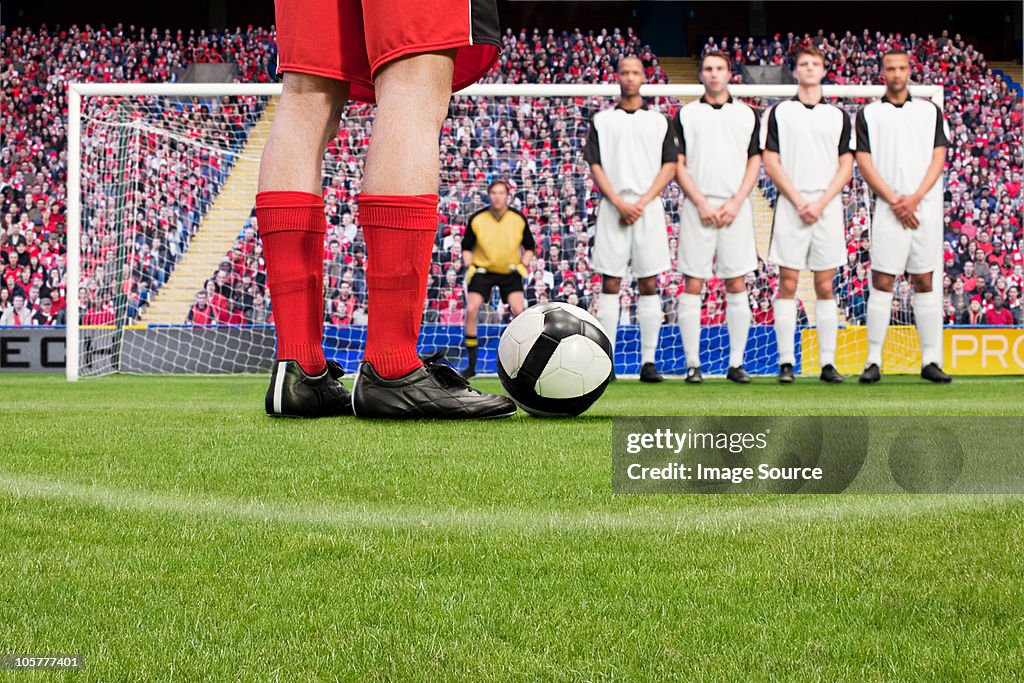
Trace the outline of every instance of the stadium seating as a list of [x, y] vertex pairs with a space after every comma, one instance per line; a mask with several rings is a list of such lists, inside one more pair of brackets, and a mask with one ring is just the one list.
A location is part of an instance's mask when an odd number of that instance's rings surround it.
[[[120, 26], [96, 29], [88, 26], [57, 31], [15, 28], [0, 35], [3, 46], [0, 111], [4, 133], [0, 154], [0, 206], [3, 223], [0, 238], [4, 285], [0, 292], [3, 305], [18, 292], [26, 294], [34, 311], [49, 297], [54, 315], [47, 318], [49, 324], [63, 323], [66, 292], [65, 224], [67, 157], [67, 114], [66, 83], [73, 81], [102, 82], [164, 82], [172, 79], [194, 60], [238, 63], [240, 80], [272, 82], [275, 47], [273, 32], [253, 28], [226, 33], [152, 31]], [[197, 152], [196, 147], [142, 136], [124, 152], [134, 157], [130, 166], [161, 181], [148, 184], [146, 196], [133, 197], [132, 212], [119, 197], [108, 196], [102, 178], [84, 182], [82, 251], [81, 318], [84, 324], [114, 323], [115, 301], [119, 294], [126, 300], [127, 321], [133, 321], [161, 287], [186, 249], [201, 217], [213, 201], [232, 164], [230, 150], [238, 150], [261, 104], [256, 98], [240, 98], [231, 103], [192, 102], [169, 105], [150, 101], [135, 110], [146, 122], [210, 142], [211, 152]], [[88, 143], [110, 149], [118, 147], [117, 129], [97, 126]], [[212, 107], [223, 107], [223, 124], [214, 131], [191, 123]], [[13, 288], [6, 285], [11, 274], [16, 279]], [[114, 272], [121, 262], [125, 273]]]
[[[273, 82], [276, 59], [273, 30], [251, 27], [226, 33], [83, 27], [64, 30], [3, 29], [0, 170], [0, 309], [9, 307], [15, 293], [24, 293], [35, 313], [47, 297], [55, 314], [39, 319], [59, 324], [66, 292], [64, 246], [67, 81], [168, 81], [194, 61], [230, 61], [239, 64], [239, 81]], [[920, 83], [944, 82], [947, 114], [954, 140], [948, 164], [947, 277], [948, 323], [988, 322], [997, 295], [1005, 301], [1016, 324], [1021, 324], [1022, 255], [1022, 98], [985, 64], [984, 57], [958, 37], [867, 33], [861, 34], [710, 38], [704, 49], [723, 48], [737, 64], [789, 64], [801, 45], [819, 46], [829, 59], [829, 83], [878, 83], [879, 54], [897, 44], [911, 51]], [[496, 176], [512, 180], [517, 204], [531, 220], [540, 247], [527, 288], [527, 301], [568, 300], [593, 310], [597, 297], [588, 259], [597, 190], [586, 173], [567, 174], [551, 162], [546, 149], [563, 145], [578, 149], [595, 103], [572, 101], [563, 106], [532, 110], [519, 102], [456, 98], [441, 134], [443, 169], [440, 222], [425, 322], [456, 319], [463, 304], [460, 241], [467, 215], [485, 204], [485, 185]], [[168, 182], [143, 199], [140, 212], [126, 218], [104, 202], [99, 189], [86, 184], [83, 211], [89, 223], [83, 237], [82, 321], [89, 323], [113, 323], [116, 296], [128, 297], [127, 319], [145, 321], [145, 308], [169, 277], [230, 169], [233, 150], [242, 144], [262, 105], [244, 97], [218, 106], [230, 107], [220, 151], [200, 160], [188, 145], [141, 146], [134, 152]], [[640, 54], [650, 82], [667, 82], [656, 56], [630, 29], [565, 33], [506, 30], [502, 57], [485, 82], [612, 82], [620, 55]], [[336, 170], [358, 173], [368, 139], [369, 108], [354, 107], [329, 147], [324, 163], [330, 178], [324, 189], [330, 229], [325, 245], [327, 323], [365, 322], [364, 246], [354, 217], [356, 188]], [[252, 224], [245, 224], [226, 259], [232, 264], [223, 275], [210, 274], [219, 307], [210, 323], [264, 322], [271, 318], [260, 249]], [[866, 295], [868, 206], [865, 184], [857, 176], [844, 193], [851, 261], [837, 274], [836, 285], [847, 321], [862, 322]], [[212, 104], [198, 102], [142, 107], [142, 114], [163, 125], [188, 129], [190, 118]], [[773, 296], [777, 273], [765, 263], [749, 279], [752, 306], [757, 310]], [[674, 298], [680, 286], [679, 274], [668, 272], [659, 279], [667, 322], [674, 322]], [[900, 285], [893, 319], [908, 323], [912, 315], [908, 285]], [[681, 195], [673, 183], [664, 194], [675, 239]], [[723, 301], [721, 283], [709, 280], [705, 300]], [[508, 314], [497, 305], [485, 314], [496, 322]], [[628, 283], [622, 290], [625, 303], [635, 302], [635, 290]], [[761, 178], [766, 199], [774, 201], [771, 185]], [[973, 297], [982, 313], [970, 312]], [[122, 262], [125, 273], [112, 272]]]

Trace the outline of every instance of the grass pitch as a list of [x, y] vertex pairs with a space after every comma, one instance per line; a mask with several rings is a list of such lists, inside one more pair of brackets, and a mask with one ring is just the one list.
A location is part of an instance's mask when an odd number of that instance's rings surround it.
[[[1024, 496], [613, 496], [610, 492], [610, 416], [632, 414], [752, 414], [1021, 415], [1024, 411], [1024, 379], [959, 378], [947, 388], [889, 376], [878, 386], [825, 386], [807, 378], [788, 388], [763, 378], [746, 388], [715, 381], [694, 388], [675, 381], [652, 387], [622, 379], [580, 420], [536, 420], [526, 416], [486, 423], [377, 423], [346, 419], [312, 421], [272, 420], [262, 415], [263, 378], [108, 378], [68, 384], [58, 377], [0, 377], [0, 587], [0, 653], [80, 653], [86, 669], [64, 675], [75, 680], [629, 680], [1011, 680], [1024, 671]], [[984, 444], [985, 420], [978, 420], [977, 437]]]

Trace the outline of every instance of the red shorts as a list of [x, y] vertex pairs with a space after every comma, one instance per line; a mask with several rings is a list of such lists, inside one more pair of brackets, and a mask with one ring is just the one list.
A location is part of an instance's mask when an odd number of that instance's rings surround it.
[[495, 0], [275, 0], [278, 47], [278, 72], [290, 71], [318, 75], [349, 82], [351, 100], [374, 102], [374, 75], [384, 65], [398, 58], [412, 54], [458, 48], [453, 79], [453, 92], [475, 83], [495, 63], [501, 43]]

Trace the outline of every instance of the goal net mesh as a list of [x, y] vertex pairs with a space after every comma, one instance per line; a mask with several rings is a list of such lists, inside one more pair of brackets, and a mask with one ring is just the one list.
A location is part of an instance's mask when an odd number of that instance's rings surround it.
[[[77, 325], [68, 326], [78, 339], [77, 369], [80, 376], [126, 373], [246, 373], [267, 371], [274, 357], [274, 330], [264, 261], [254, 209], [259, 164], [278, 98], [261, 96], [178, 97], [168, 95], [83, 96], [81, 120], [81, 204]], [[528, 217], [539, 249], [524, 284], [527, 304], [550, 300], [566, 301], [595, 312], [601, 280], [590, 264], [599, 195], [582, 154], [593, 113], [616, 103], [606, 86], [575, 95], [542, 96], [504, 85], [501, 94], [454, 96], [441, 133], [438, 225], [420, 341], [422, 353], [443, 349], [458, 368], [462, 362], [465, 313], [461, 240], [469, 214], [487, 205], [486, 187], [493, 178], [510, 182], [514, 205]], [[353, 372], [364, 350], [366, 315], [366, 250], [355, 207], [375, 108], [351, 103], [325, 153], [323, 190], [328, 226], [324, 247], [324, 343], [326, 355]], [[836, 275], [834, 289], [841, 316], [837, 364], [846, 373], [860, 369], [865, 356], [870, 194], [857, 172], [842, 194], [849, 261]], [[754, 319], [744, 361], [751, 374], [775, 373], [778, 360], [771, 310], [778, 279], [777, 269], [766, 261], [777, 191], [763, 172], [751, 196], [760, 262], [746, 283]], [[676, 314], [676, 299], [683, 281], [675, 266], [682, 192], [673, 181], [661, 195], [668, 217], [673, 268], [657, 279], [665, 318], [657, 358], [659, 369], [670, 375], [686, 372]], [[913, 372], [919, 367], [918, 340], [913, 321], [910, 283], [900, 280], [885, 355], [886, 372]], [[621, 291], [622, 308], [615, 362], [620, 375], [638, 372], [640, 358], [635, 279], [627, 275]], [[812, 280], [804, 273], [798, 290], [797, 373], [818, 372]], [[480, 372], [495, 372], [497, 342], [510, 314], [495, 291], [480, 313]], [[728, 359], [728, 336], [724, 323], [703, 326], [700, 358], [707, 374], [724, 374]], [[714, 278], [705, 282], [704, 307], [711, 322], [725, 300], [724, 284]], [[673, 94], [648, 97], [648, 104], [669, 115], [692, 97]], [[764, 115], [770, 106], [786, 96], [766, 93], [740, 97]], [[868, 96], [828, 98], [852, 115]]]

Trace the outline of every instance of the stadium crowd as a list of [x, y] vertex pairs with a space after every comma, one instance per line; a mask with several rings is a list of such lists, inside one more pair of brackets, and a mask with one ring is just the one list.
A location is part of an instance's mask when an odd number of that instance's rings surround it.
[[[26, 325], [26, 316], [7, 312], [18, 309], [20, 301], [31, 313], [32, 324], [63, 324], [66, 318], [67, 262], [65, 250], [67, 157], [67, 82], [159, 82], [175, 80], [191, 62], [234, 62], [240, 80], [272, 82], [276, 48], [272, 31], [257, 29], [221, 33], [156, 31], [132, 27], [94, 28], [88, 25], [55, 30], [0, 27], [0, 262], [0, 308], [4, 309], [3, 325], [15, 319]], [[113, 324], [120, 314], [127, 321], [135, 320], [169, 276], [231, 167], [233, 157], [263, 105], [256, 97], [184, 102], [140, 98], [131, 108], [118, 108], [116, 98], [92, 98], [83, 127], [83, 155], [96, 162], [83, 168], [82, 279], [78, 282], [82, 324]], [[152, 129], [172, 130], [173, 136], [157, 136]]]
[[[130, 27], [74, 28], [0, 29], [0, 311], [0, 324], [61, 324], [66, 301], [65, 186], [67, 171], [67, 82], [173, 81], [190, 62], [235, 62], [240, 82], [273, 82], [276, 54], [274, 30], [250, 27], [229, 32], [176, 32]], [[828, 83], [878, 83], [880, 54], [899, 44], [912, 53], [917, 83], [943, 82], [953, 143], [947, 160], [946, 299], [947, 323], [1022, 324], [1022, 101], [961, 36], [865, 33], [710, 39], [704, 49], [723, 48], [735, 61], [737, 81], [743, 64], [789, 64], [800, 47], [814, 44], [829, 58]], [[145, 320], [145, 310], [189, 246], [196, 227], [215, 197], [263, 104], [257, 98], [224, 98], [219, 101], [140, 100], [127, 117], [147, 124], [147, 131], [129, 126], [112, 113], [116, 100], [95, 101], [84, 126], [85, 153], [96, 161], [83, 177], [83, 276], [79, 288], [83, 324]], [[461, 240], [468, 215], [486, 205], [486, 184], [498, 176], [511, 181], [515, 205], [528, 217], [538, 246], [526, 289], [527, 303], [559, 299], [594, 310], [601, 283], [588, 264], [598, 193], [581, 155], [591, 115], [607, 103], [590, 98], [455, 98], [441, 132], [441, 183], [439, 225], [424, 321], [461, 324], [464, 306]], [[325, 155], [325, 200], [329, 229], [324, 245], [325, 323], [365, 324], [365, 249], [354, 206], [372, 119], [372, 107], [351, 105]], [[639, 54], [650, 82], [668, 82], [657, 58], [632, 31], [559, 32], [506, 30], [501, 60], [484, 80], [491, 83], [611, 82], [621, 56]], [[195, 324], [263, 323], [272, 320], [256, 220], [252, 216], [197, 296], [188, 318]], [[836, 275], [836, 290], [848, 321], [863, 323], [870, 265], [868, 193], [859, 175], [843, 192], [850, 260]], [[756, 323], [770, 324], [777, 271], [764, 262], [748, 281]], [[667, 322], [673, 323], [681, 276], [672, 269], [658, 279]], [[723, 317], [723, 285], [713, 279], [706, 281], [704, 323], [714, 324]], [[674, 182], [665, 192], [674, 259], [682, 195]], [[894, 300], [894, 322], [912, 322], [910, 283], [902, 282]], [[635, 290], [626, 284], [622, 289], [624, 322], [635, 322]], [[482, 314], [489, 323], [508, 318], [497, 301]], [[670, 114], [679, 102], [659, 100], [651, 104]], [[764, 177], [759, 185], [771, 201], [774, 190]], [[117, 175], [125, 159], [130, 176]]]

